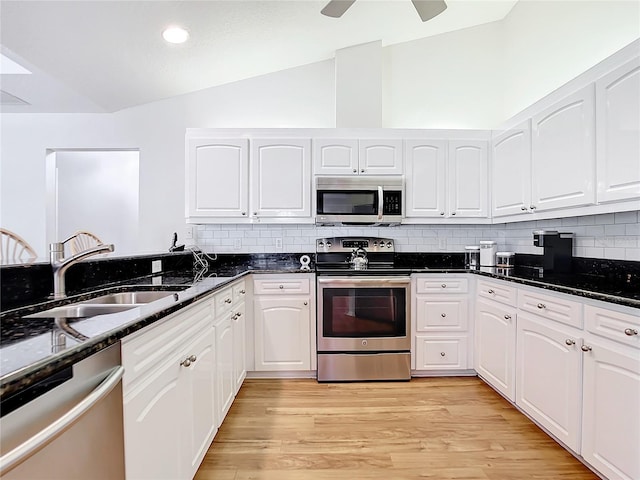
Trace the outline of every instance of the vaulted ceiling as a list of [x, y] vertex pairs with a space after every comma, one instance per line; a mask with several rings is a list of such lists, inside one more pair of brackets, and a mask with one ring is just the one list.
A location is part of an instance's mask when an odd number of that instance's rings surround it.
[[[4, 55], [30, 70], [31, 74], [1, 74], [0, 87], [3, 92], [2, 112], [110, 112], [235, 81], [333, 58], [337, 49], [381, 39], [383, 47], [499, 20], [507, 15], [517, 0], [446, 0], [449, 8], [425, 24], [421, 21], [410, 0], [359, 0], [340, 18], [329, 18], [319, 13], [329, 0], [141, 1], [10, 1], [0, 0], [0, 44]], [[190, 32], [189, 42], [179, 45], [168, 44], [162, 39], [161, 32], [169, 25], [181, 25]], [[5, 93], [29, 104], [19, 104]]]

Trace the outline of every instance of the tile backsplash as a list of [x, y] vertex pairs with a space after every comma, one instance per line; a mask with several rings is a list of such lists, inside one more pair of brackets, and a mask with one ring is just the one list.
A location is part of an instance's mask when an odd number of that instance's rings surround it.
[[582, 257], [640, 261], [640, 234], [639, 211], [628, 212], [492, 225], [405, 225], [394, 227], [320, 227], [313, 225], [239, 225], [233, 224], [197, 225], [194, 243], [207, 252], [224, 253], [253, 253], [286, 252], [291, 253], [315, 251], [315, 240], [322, 237], [341, 236], [371, 236], [393, 238], [398, 252], [463, 252], [466, 245], [478, 245], [480, 240], [495, 240], [499, 250], [513, 251], [517, 253], [542, 254], [542, 248], [533, 246], [532, 230], [543, 229], [574, 233], [574, 256]]

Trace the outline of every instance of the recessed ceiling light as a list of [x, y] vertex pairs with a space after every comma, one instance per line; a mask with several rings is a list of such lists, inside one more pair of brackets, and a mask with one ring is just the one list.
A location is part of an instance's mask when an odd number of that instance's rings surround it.
[[184, 29], [180, 27], [168, 27], [162, 34], [163, 38], [170, 43], [177, 43], [175, 44], [184, 43], [188, 39], [189, 33]]

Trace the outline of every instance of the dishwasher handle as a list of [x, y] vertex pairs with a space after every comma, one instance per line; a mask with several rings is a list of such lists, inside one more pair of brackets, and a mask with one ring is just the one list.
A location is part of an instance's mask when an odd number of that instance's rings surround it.
[[89, 410], [112, 391], [119, 383], [124, 373], [124, 367], [120, 366], [114, 368], [101, 384], [100, 384], [88, 395], [66, 413], [33, 436], [4, 455], [0, 459], [0, 476], [5, 474], [8, 471], [46, 445], [67, 429]]

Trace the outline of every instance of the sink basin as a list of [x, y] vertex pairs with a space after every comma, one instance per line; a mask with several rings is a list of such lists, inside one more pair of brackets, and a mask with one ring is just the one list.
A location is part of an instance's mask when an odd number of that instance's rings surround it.
[[82, 302], [83, 305], [114, 304], [144, 304], [148, 303], [177, 294], [179, 292], [173, 291], [133, 291], [131, 292], [119, 292], [98, 297]]
[[61, 318], [75, 318], [90, 317], [107, 314], [117, 313], [135, 308], [139, 306], [134, 304], [122, 304], [118, 305], [100, 304], [88, 304], [82, 303], [58, 307], [26, 316], [24, 318], [48, 318], [52, 317]]

